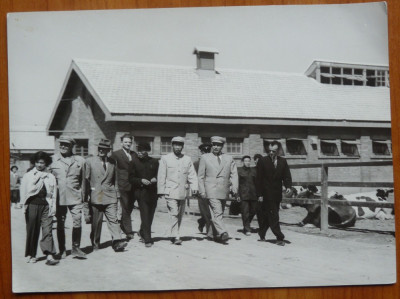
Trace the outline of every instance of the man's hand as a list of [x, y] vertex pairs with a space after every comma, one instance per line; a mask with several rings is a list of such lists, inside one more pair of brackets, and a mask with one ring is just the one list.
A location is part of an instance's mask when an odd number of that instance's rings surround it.
[[154, 177], [153, 177], [150, 182], [152, 183], [156, 183], [157, 181], [158, 180]]
[[237, 195], [236, 200], [237, 202], [241, 202], [241, 198], [238, 196]]
[[206, 198], [206, 194], [204, 193], [199, 193], [200, 198], [205, 199]]
[[146, 179], [142, 179], [141, 182], [142, 184], [147, 186], [151, 184], [151, 182], [150, 181]]
[[287, 188], [285, 192], [287, 193], [285, 194], [289, 194], [291, 192], [291, 188]]
[[261, 196], [259, 197], [258, 198], [258, 202], [262, 202], [263, 201], [263, 197]]
[[198, 194], [198, 190], [193, 190], [192, 193], [193, 196], [197, 196]]
[[165, 196], [166, 195], [162, 194], [157, 195], [160, 197], [158, 198], [162, 200], [165, 199]]

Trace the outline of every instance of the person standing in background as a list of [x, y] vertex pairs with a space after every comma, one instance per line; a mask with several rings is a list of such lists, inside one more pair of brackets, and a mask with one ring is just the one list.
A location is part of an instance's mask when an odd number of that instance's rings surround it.
[[19, 192], [20, 184], [20, 178], [18, 172], [17, 174], [18, 168], [18, 167], [14, 165], [13, 165], [10, 170], [10, 190], [11, 204], [11, 208], [13, 205], [15, 209], [19, 209], [23, 207], [20, 204], [20, 190]]

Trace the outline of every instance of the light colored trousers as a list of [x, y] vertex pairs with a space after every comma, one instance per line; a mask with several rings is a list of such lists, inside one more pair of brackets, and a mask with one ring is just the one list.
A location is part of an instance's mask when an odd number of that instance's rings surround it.
[[[212, 225], [214, 236], [215, 237], [216, 236], [220, 237], [222, 233], [223, 233], [227, 232], [226, 228], [223, 222], [223, 215], [226, 203], [226, 200], [214, 199], [211, 198], [207, 200], [209, 200], [209, 204], [212, 212]], [[207, 235], [210, 236], [209, 232]]]
[[171, 220], [170, 236], [176, 238], [180, 238], [180, 228], [185, 209], [186, 200], [185, 199], [181, 200], [166, 198], [167, 207], [168, 209]]

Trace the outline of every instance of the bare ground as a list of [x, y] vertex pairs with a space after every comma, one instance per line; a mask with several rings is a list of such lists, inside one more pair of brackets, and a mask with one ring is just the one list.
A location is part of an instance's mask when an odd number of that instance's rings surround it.
[[[54, 267], [46, 266], [44, 260], [34, 264], [27, 264], [24, 257], [25, 239], [25, 224], [22, 210], [11, 209], [12, 227], [13, 270], [13, 292], [60, 292], [83, 291], [194, 289], [241, 288], [340, 285], [386, 284], [396, 282], [394, 220], [358, 220], [354, 228], [347, 230], [330, 229], [328, 234], [321, 234], [318, 228], [307, 228], [294, 226], [305, 216], [305, 210], [298, 207], [280, 211], [282, 227], [288, 242], [287, 246], [282, 247], [274, 245], [272, 232], [267, 233], [267, 242], [259, 242], [257, 233], [245, 237], [241, 232], [241, 218], [228, 216], [225, 220], [231, 239], [228, 246], [206, 240], [197, 228], [197, 216], [190, 214], [185, 215], [181, 229], [184, 241], [182, 246], [172, 245], [166, 234], [169, 221], [164, 202], [159, 202], [153, 226], [154, 247], [148, 249], [136, 239], [130, 241], [126, 251], [122, 253], [114, 253], [110, 245], [110, 236], [105, 221], [103, 225], [102, 241], [105, 248], [92, 253], [89, 240], [90, 226], [83, 224], [82, 246], [88, 254], [87, 260], [78, 260], [69, 256]], [[67, 222], [67, 250], [71, 245], [71, 220], [69, 214]], [[138, 210], [134, 210], [133, 215], [134, 230], [138, 229], [140, 222]], [[192, 209], [187, 211], [197, 212], [192, 202]]]

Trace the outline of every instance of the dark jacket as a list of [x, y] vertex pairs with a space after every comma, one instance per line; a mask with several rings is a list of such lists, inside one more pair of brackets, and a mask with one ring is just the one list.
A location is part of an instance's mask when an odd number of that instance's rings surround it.
[[282, 185], [289, 189], [292, 185], [292, 180], [290, 171], [289, 167], [285, 158], [281, 157], [277, 157], [277, 167], [275, 167], [270, 157], [266, 156], [259, 160], [257, 164], [257, 173], [256, 184], [257, 196], [263, 196], [265, 201], [266, 200], [282, 201]]
[[146, 199], [142, 197], [148, 198], [148, 196], [157, 198], [157, 182], [147, 185], [142, 184], [142, 179], [146, 179], [150, 181], [153, 178], [157, 178], [159, 163], [156, 159], [149, 157], [143, 159], [139, 159], [136, 155], [131, 162], [131, 166], [129, 172], [129, 180], [133, 187], [135, 195], [135, 198], [140, 199], [138, 198]]
[[[118, 184], [119, 190], [128, 191], [132, 190], [132, 186], [129, 181], [129, 175], [130, 163], [129, 159], [125, 153], [123, 149], [121, 149], [114, 152], [113, 151], [112, 158], [116, 161], [117, 165], [116, 169], [118, 178]], [[130, 153], [132, 157], [132, 159], [138, 155], [135, 152], [131, 151]]]
[[239, 185], [239, 195], [241, 200], [257, 200], [256, 183], [256, 168], [252, 167], [240, 167], [239, 169], [238, 167]]

